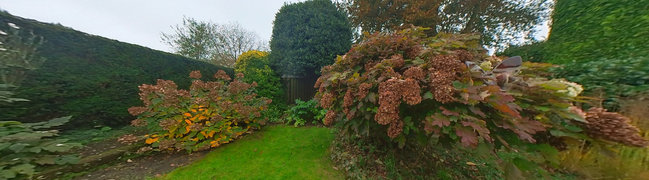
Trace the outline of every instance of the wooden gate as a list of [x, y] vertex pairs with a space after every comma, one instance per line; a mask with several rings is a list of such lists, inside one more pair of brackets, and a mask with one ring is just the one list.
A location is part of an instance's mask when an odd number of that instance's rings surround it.
[[313, 86], [314, 86], [317, 79], [317, 77], [309, 77], [299, 76], [287, 75], [283, 75], [282, 80], [284, 87], [284, 91], [287, 103], [292, 105], [295, 101], [295, 99], [299, 99], [304, 101], [308, 101], [314, 97], [316, 90]]

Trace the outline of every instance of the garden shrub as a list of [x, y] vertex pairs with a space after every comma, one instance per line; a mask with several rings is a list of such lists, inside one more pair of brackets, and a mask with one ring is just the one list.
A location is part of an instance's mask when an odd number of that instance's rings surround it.
[[649, 57], [636, 57], [634, 58], [610, 59], [604, 59], [586, 62], [579, 62], [564, 64], [561, 68], [552, 69], [556, 76], [565, 78], [570, 81], [577, 82], [585, 86], [586, 92], [595, 96], [599, 96], [605, 100], [603, 105], [610, 109], [619, 109], [619, 99], [622, 97], [629, 97], [642, 92], [649, 90]]
[[249, 84], [242, 81], [244, 77], [240, 72], [233, 81], [224, 71], [218, 71], [214, 76], [217, 81], [202, 81], [200, 71], [194, 71], [189, 74], [193, 80], [189, 90], [177, 89], [177, 85], [173, 81], [163, 80], [158, 80], [156, 85], [144, 84], [140, 86], [140, 98], [145, 105], [141, 107], [132, 107], [127, 110], [138, 119], [132, 121], [133, 126], [145, 126], [150, 131], [145, 142], [160, 151], [183, 150], [191, 151], [204, 150], [230, 142], [243, 134], [260, 127], [266, 120], [262, 117], [262, 112], [267, 109], [267, 105], [271, 103], [270, 99], [258, 96], [254, 92], [255, 83]]
[[79, 159], [76, 155], [68, 155], [64, 154], [73, 148], [82, 146], [78, 143], [70, 143], [67, 139], [57, 138], [59, 131], [51, 128], [60, 126], [68, 122], [71, 117], [66, 117], [56, 118], [48, 121], [36, 123], [23, 123], [15, 121], [0, 121], [0, 180], [18, 178], [30, 178], [37, 173], [37, 170], [48, 165], [55, 165], [70, 164], [77, 163]]
[[268, 57], [269, 53], [262, 51], [252, 50], [243, 53], [238, 57], [234, 69], [236, 73], [241, 73], [245, 74], [243, 81], [247, 83], [251, 83], [255, 82], [258, 84], [257, 93], [259, 96], [266, 97], [272, 99], [276, 103], [281, 102], [282, 89], [279, 76], [269, 67], [270, 63]]
[[[623, 120], [611, 124], [591, 126], [588, 122], [601, 122], [602, 118], [611, 118], [612, 113], [601, 116], [603, 112], [595, 109], [585, 113], [574, 104], [582, 90], [581, 85], [560, 79], [548, 79], [537, 74], [551, 66], [546, 64], [523, 63], [519, 74], [515, 69], [503, 71], [508, 63], [498, 66], [503, 61], [496, 57], [488, 57], [478, 42], [480, 36], [468, 34], [461, 35], [439, 34], [434, 37], [425, 37], [424, 28], [410, 28], [392, 33], [378, 33], [371, 35], [355, 46], [345, 55], [337, 58], [335, 64], [322, 68], [322, 74], [315, 86], [319, 89], [316, 96], [322, 107], [328, 110], [324, 120], [325, 125], [337, 124], [347, 136], [361, 136], [395, 143], [401, 148], [409, 141], [423, 140], [427, 142], [461, 143], [464, 147], [475, 147], [480, 143], [492, 144], [500, 157], [525, 173], [535, 176], [543, 175], [542, 169], [537, 172], [538, 164], [557, 164], [556, 149], [546, 143], [568, 139], [598, 140], [593, 142], [615, 141], [626, 145], [644, 147], [648, 142], [638, 135], [638, 130]], [[626, 127], [623, 131], [616, 127]]]
[[352, 40], [352, 33], [351, 26], [345, 13], [337, 8], [335, 4], [329, 0], [309, 0], [307, 1], [284, 4], [277, 13], [273, 22], [273, 26], [272, 37], [270, 43], [271, 55], [270, 53], [271, 66], [279, 74], [312, 77], [316, 77], [317, 72], [321, 67], [331, 64], [333, 59], [338, 55], [343, 54], [348, 51], [351, 46]]
[[326, 114], [326, 110], [325, 110], [318, 105], [318, 101], [312, 99], [308, 101], [303, 101], [296, 98], [295, 103], [296, 104], [291, 107], [285, 112], [286, 116], [286, 124], [292, 124], [296, 127], [299, 126], [303, 126], [307, 124], [307, 122], [311, 122], [311, 124], [322, 124], [322, 120]]

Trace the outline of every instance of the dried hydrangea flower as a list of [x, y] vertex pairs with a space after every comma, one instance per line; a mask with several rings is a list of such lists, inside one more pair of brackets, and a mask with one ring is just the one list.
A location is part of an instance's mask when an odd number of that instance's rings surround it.
[[147, 108], [145, 107], [130, 107], [128, 110], [129, 114], [134, 115], [132, 116], [137, 116], [147, 111]]
[[219, 80], [221, 80], [230, 81], [231, 79], [229, 75], [226, 74], [228, 73], [224, 72], [226, 71], [221, 70], [217, 71], [217, 73], [215, 73], [214, 77]]
[[416, 80], [409, 78], [408, 77], [401, 85], [401, 90], [402, 96], [405, 102], [410, 105], [414, 105], [418, 104], [422, 101], [421, 92], [421, 88]]
[[189, 77], [195, 79], [200, 79], [202, 76], [200, 71], [197, 70], [195, 71], [190, 72], [190, 73]]
[[362, 99], [364, 99], [367, 95], [369, 91], [372, 86], [372, 84], [368, 83], [362, 83], [359, 85], [359, 89], [356, 95], [359, 100]]
[[321, 107], [322, 107], [326, 109], [330, 109], [333, 104], [334, 99], [334, 95], [331, 93], [324, 93], [320, 99], [320, 103]]
[[336, 114], [334, 110], [328, 110], [325, 116], [323, 124], [328, 126], [332, 124], [334, 121], [337, 115]]
[[407, 69], [403, 74], [404, 78], [411, 78], [417, 80], [422, 80], [425, 78], [426, 74], [422, 68], [415, 66]]
[[626, 145], [640, 147], [646, 147], [649, 143], [646, 139], [639, 135], [639, 130], [635, 127], [633, 125], [629, 124], [630, 120], [626, 117], [618, 113], [612, 112], [608, 112], [602, 108], [590, 108], [587, 112], [586, 116], [586, 120], [588, 123], [584, 124], [586, 132], [592, 136], [612, 141], [621, 143]]
[[403, 121], [395, 121], [397, 122], [392, 122], [388, 128], [388, 132], [387, 132], [389, 137], [393, 139], [399, 136], [403, 130], [403, 125], [404, 127]]

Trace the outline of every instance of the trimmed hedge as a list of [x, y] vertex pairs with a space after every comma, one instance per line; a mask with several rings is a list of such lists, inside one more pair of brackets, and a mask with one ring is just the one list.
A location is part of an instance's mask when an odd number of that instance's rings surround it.
[[33, 122], [71, 114], [73, 118], [68, 125], [76, 127], [85, 127], [97, 125], [119, 126], [128, 124], [132, 118], [127, 112], [127, 108], [139, 105], [137, 85], [154, 83], [158, 79], [166, 79], [176, 81], [181, 88], [188, 88], [191, 82], [190, 78], [186, 76], [191, 70], [200, 70], [207, 74], [213, 74], [222, 69], [233, 75], [233, 70], [189, 59], [184, 57], [139, 46], [84, 33], [59, 25], [45, 23], [13, 16], [6, 12], [0, 12], [0, 29], [7, 29], [7, 23], [11, 22], [24, 29], [32, 31], [37, 35], [43, 36], [46, 42], [41, 46], [39, 54], [47, 59], [41, 68], [27, 73], [27, 78], [16, 92], [15, 97], [21, 97], [31, 100], [27, 102], [22, 102], [0, 107], [0, 120], [17, 120], [23, 122]]

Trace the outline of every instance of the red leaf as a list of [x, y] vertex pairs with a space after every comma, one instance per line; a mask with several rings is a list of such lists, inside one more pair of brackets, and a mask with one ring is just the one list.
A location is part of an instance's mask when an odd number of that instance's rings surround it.
[[442, 106], [440, 106], [439, 109], [442, 110], [442, 114], [443, 114], [447, 116], [459, 116], [459, 113], [451, 111], [447, 109]]
[[516, 118], [521, 118], [519, 112], [512, 108], [507, 104], [499, 103], [491, 103], [492, 106], [496, 109], [503, 113], [510, 115]]
[[477, 120], [475, 121], [463, 121], [462, 124], [464, 126], [470, 127], [477, 131], [479, 135], [488, 141], [493, 141], [490, 136], [490, 131], [484, 126], [486, 126], [486, 122], [482, 120]]
[[457, 134], [460, 138], [461, 136], [461, 142], [463, 146], [468, 147], [476, 147], [478, 142], [477, 136], [476, 135], [472, 128], [466, 127], [457, 127], [455, 128], [456, 132], [456, 136]]
[[486, 114], [480, 110], [480, 109], [473, 106], [469, 106], [469, 110], [475, 114], [476, 114], [484, 118], [485, 116], [486, 118]]
[[503, 124], [503, 128], [509, 129], [511, 130], [519, 136], [519, 139], [523, 140], [527, 140], [529, 142], [534, 143], [537, 141], [531, 136], [534, 134], [538, 132], [544, 131], [546, 130], [543, 124], [537, 121], [525, 120], [521, 120], [519, 121], [515, 121], [508, 123]]
[[443, 127], [448, 126], [450, 125], [450, 121], [444, 117], [442, 117], [438, 115], [434, 115], [430, 117], [434, 118], [433, 119], [433, 122], [432, 120], [431, 125], [435, 125], [439, 127]]

